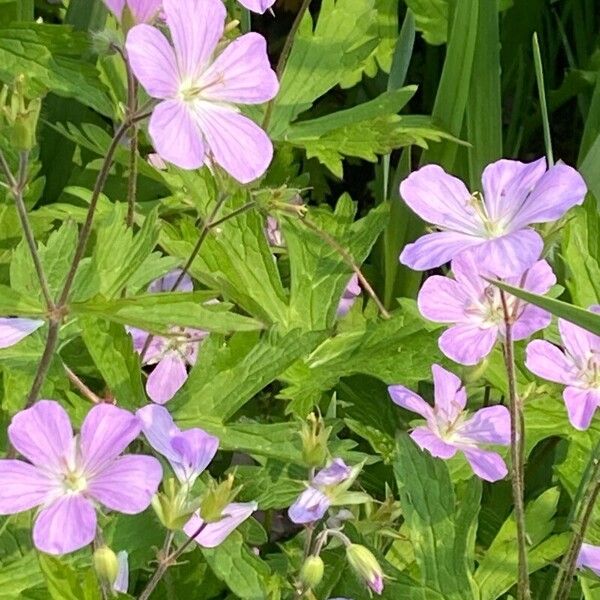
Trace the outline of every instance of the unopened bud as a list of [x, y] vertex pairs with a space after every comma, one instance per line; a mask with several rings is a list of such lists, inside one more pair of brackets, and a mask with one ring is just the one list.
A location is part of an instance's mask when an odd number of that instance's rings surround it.
[[323, 420], [320, 416], [318, 417], [312, 412], [303, 424], [300, 432], [300, 436], [302, 441], [302, 453], [305, 464], [310, 467], [320, 467], [325, 463], [328, 452], [327, 448], [328, 440], [331, 431], [331, 427], [325, 427]]
[[188, 490], [186, 486], [180, 487], [172, 477], [166, 481], [163, 487], [163, 491], [154, 495], [151, 502], [153, 508], [162, 524], [168, 529], [173, 531], [181, 529], [189, 520], [198, 507], [198, 502], [188, 500]]
[[300, 581], [309, 589], [315, 588], [322, 581], [324, 573], [324, 564], [320, 556], [311, 555], [306, 558], [303, 564], [300, 573]]
[[231, 473], [225, 480], [218, 484], [211, 482], [200, 503], [200, 516], [207, 524], [221, 520], [224, 509], [233, 501], [241, 489], [241, 487], [233, 488], [234, 476]]
[[31, 150], [36, 144], [36, 133], [41, 107], [41, 98], [30, 99], [25, 95], [26, 75], [19, 75], [10, 88], [4, 86], [0, 92], [0, 123], [4, 129], [8, 129], [9, 138], [13, 148], [19, 152]]
[[93, 556], [93, 565], [97, 575], [101, 581], [106, 583], [109, 588], [112, 588], [116, 580], [119, 573], [119, 563], [116, 554], [107, 546], [101, 546], [94, 551]]
[[382, 593], [384, 585], [383, 580], [384, 574], [375, 556], [366, 547], [356, 544], [351, 544], [346, 547], [346, 554], [348, 562], [352, 568], [366, 585], [374, 592], [379, 595]]
[[92, 46], [94, 53], [100, 56], [110, 56], [116, 53], [122, 43], [118, 36], [116, 31], [108, 29], [92, 33]]

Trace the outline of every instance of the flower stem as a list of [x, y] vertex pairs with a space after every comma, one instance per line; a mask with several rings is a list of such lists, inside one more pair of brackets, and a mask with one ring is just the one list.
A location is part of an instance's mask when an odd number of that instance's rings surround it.
[[47, 338], [45, 347], [41, 358], [31, 387], [26, 399], [25, 409], [31, 407], [37, 401], [39, 393], [42, 387], [50, 367], [58, 343], [60, 326], [60, 319], [51, 318], [49, 325]]
[[[138, 141], [139, 133], [137, 124], [133, 123], [130, 128], [129, 155], [129, 174], [128, 181], [127, 210], [127, 218], [126, 222], [128, 227], [132, 227], [134, 222], [137, 191], [138, 163]], [[138, 86], [127, 61], [125, 62], [128, 74], [128, 100], [129, 114], [135, 114], [138, 107]]]
[[512, 328], [513, 316], [509, 312], [505, 291], [499, 290], [504, 314], [505, 332], [504, 357], [508, 380], [508, 386], [511, 422], [511, 441], [510, 445], [511, 461], [511, 477], [515, 519], [517, 533], [518, 565], [517, 600], [531, 600], [529, 578], [524, 498], [524, 434], [523, 407], [517, 389]]

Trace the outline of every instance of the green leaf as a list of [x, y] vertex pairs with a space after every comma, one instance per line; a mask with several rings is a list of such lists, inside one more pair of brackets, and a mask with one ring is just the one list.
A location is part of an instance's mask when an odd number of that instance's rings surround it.
[[0, 569], [0, 587], [3, 600], [16, 600], [22, 597], [21, 593], [35, 586], [42, 584], [44, 580], [39, 565], [37, 552], [32, 551], [15, 560], [4, 563]]
[[[102, 596], [99, 585], [92, 570], [88, 568], [82, 572], [81, 568], [77, 570], [55, 557], [45, 554], [39, 553], [38, 557], [40, 566], [45, 579], [48, 591], [52, 600], [101, 600]], [[89, 585], [88, 580], [91, 576], [96, 585]]]
[[447, 467], [442, 460], [433, 458], [429, 453], [418, 448], [407, 435], [403, 434], [398, 438], [397, 447], [398, 455], [394, 465], [400, 500], [417, 561], [420, 567], [422, 584], [441, 594], [447, 600], [461, 599], [470, 600], [477, 596], [471, 580], [473, 534], [480, 502], [481, 486], [479, 480], [472, 478], [468, 484], [466, 496], [459, 501], [452, 486]]
[[423, 37], [428, 43], [436, 45], [446, 43], [448, 31], [449, 9], [448, 0], [405, 0], [408, 7], [414, 15], [416, 29], [422, 33]]
[[45, 311], [41, 304], [31, 297], [16, 291], [9, 287], [0, 284], [0, 315], [5, 316], [27, 316], [38, 317], [44, 314]]
[[20, 74], [26, 74], [30, 95], [43, 95], [49, 90], [63, 97], [75, 98], [80, 102], [107, 116], [112, 116], [113, 110], [109, 98], [104, 92], [96, 68], [82, 58], [89, 50], [89, 40], [86, 34], [73, 31], [69, 26], [38, 24], [36, 26], [15, 24], [9, 27], [0, 27], [0, 80], [10, 84]]

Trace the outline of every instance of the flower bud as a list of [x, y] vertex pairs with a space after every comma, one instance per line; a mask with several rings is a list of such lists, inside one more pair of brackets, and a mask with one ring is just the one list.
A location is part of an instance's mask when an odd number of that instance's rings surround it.
[[152, 499], [151, 503], [154, 510], [162, 524], [168, 529], [173, 531], [182, 529], [192, 516], [198, 507], [198, 502], [188, 500], [188, 488], [185, 486], [179, 487], [175, 479], [171, 478], [164, 483], [163, 492], [156, 494]]
[[366, 547], [356, 544], [351, 544], [346, 547], [346, 554], [348, 562], [352, 568], [356, 573], [372, 591], [379, 595], [382, 593], [384, 585], [383, 580], [384, 574], [376, 558]]
[[93, 563], [94, 569], [100, 581], [105, 582], [109, 588], [112, 588], [117, 578], [119, 571], [119, 564], [116, 554], [107, 546], [101, 546], [94, 551], [93, 556]]
[[300, 582], [310, 589], [314, 588], [322, 581], [324, 573], [324, 564], [320, 556], [311, 555], [306, 558], [303, 564], [300, 573]]
[[0, 94], [0, 121], [3, 127], [8, 129], [10, 142], [14, 149], [20, 152], [31, 150], [36, 144], [36, 133], [41, 107], [41, 98], [28, 99], [25, 93], [26, 76], [22, 74], [16, 78], [11, 88], [4, 86]]
[[331, 427], [325, 427], [322, 418], [317, 416], [312, 412], [303, 424], [300, 432], [300, 436], [302, 441], [302, 450], [303, 458], [307, 466], [312, 467], [319, 467], [324, 464], [328, 453], [327, 449], [328, 439], [331, 431]]
[[234, 476], [230, 473], [226, 480], [218, 484], [211, 482], [200, 503], [200, 516], [207, 524], [221, 520], [223, 511], [235, 498], [242, 487], [233, 488]]

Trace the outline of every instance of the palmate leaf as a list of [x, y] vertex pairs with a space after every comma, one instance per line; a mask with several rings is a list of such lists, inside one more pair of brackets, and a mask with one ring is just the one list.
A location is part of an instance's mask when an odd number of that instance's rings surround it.
[[430, 44], [437, 45], [446, 43], [448, 34], [449, 8], [448, 0], [406, 0], [407, 5], [414, 15], [416, 29], [422, 33], [424, 39]]

